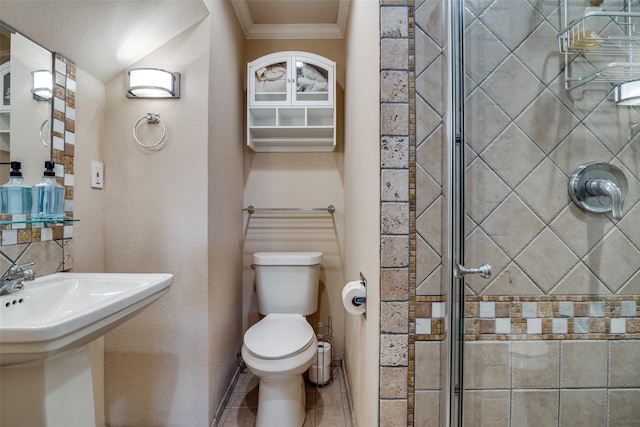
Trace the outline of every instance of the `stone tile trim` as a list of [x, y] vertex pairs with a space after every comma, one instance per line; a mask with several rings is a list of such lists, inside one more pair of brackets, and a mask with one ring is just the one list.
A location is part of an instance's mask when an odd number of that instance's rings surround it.
[[617, 340], [640, 339], [640, 295], [626, 295], [623, 296], [467, 296], [465, 300], [465, 340]]
[[[415, 226], [415, 82], [413, 68], [413, 0], [380, 0], [380, 124], [381, 222], [380, 239], [381, 284], [379, 419], [379, 425], [413, 427], [414, 423], [415, 325], [416, 237]], [[397, 382], [388, 380], [397, 377]]]

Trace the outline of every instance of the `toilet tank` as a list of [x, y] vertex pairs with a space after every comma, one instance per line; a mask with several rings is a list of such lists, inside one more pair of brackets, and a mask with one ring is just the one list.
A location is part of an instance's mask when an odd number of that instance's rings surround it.
[[256, 274], [256, 289], [258, 309], [261, 314], [278, 313], [297, 313], [305, 316], [314, 313], [317, 309], [319, 274], [319, 269], [323, 254], [319, 252], [258, 252], [253, 255], [253, 264]]

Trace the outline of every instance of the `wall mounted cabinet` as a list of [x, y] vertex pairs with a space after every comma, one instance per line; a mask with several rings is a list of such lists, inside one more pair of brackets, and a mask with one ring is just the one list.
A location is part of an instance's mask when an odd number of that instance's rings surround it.
[[11, 92], [10, 81], [11, 72], [10, 62], [6, 62], [0, 65], [0, 151], [9, 151], [10, 143], [10, 123], [11, 101]]
[[279, 52], [256, 59], [248, 64], [247, 105], [247, 145], [256, 152], [328, 152], [335, 150], [336, 140], [335, 79], [335, 62], [314, 54], [301, 52]]

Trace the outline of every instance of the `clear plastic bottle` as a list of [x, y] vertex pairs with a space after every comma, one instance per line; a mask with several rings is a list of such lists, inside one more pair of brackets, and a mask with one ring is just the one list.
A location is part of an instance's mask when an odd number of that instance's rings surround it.
[[64, 187], [60, 185], [56, 182], [54, 169], [55, 163], [51, 161], [45, 161], [45, 171], [41, 182], [32, 187], [32, 219], [39, 219], [64, 220]]
[[10, 178], [8, 182], [0, 187], [0, 213], [5, 214], [27, 214], [31, 212], [32, 202], [32, 195], [30, 186], [24, 185], [21, 169], [21, 163], [16, 161], [11, 161], [11, 167]]

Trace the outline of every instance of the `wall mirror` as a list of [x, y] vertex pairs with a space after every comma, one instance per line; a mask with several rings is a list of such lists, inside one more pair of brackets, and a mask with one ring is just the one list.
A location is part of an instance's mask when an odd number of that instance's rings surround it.
[[[0, 107], [0, 162], [21, 161], [25, 184], [32, 185], [39, 181], [42, 175], [44, 160], [51, 160], [51, 100], [35, 100], [31, 90], [33, 86], [32, 72], [38, 70], [52, 70], [52, 53], [0, 20], [0, 85], [2, 89]], [[0, 185], [8, 181], [10, 168], [8, 164], [0, 164]]]

